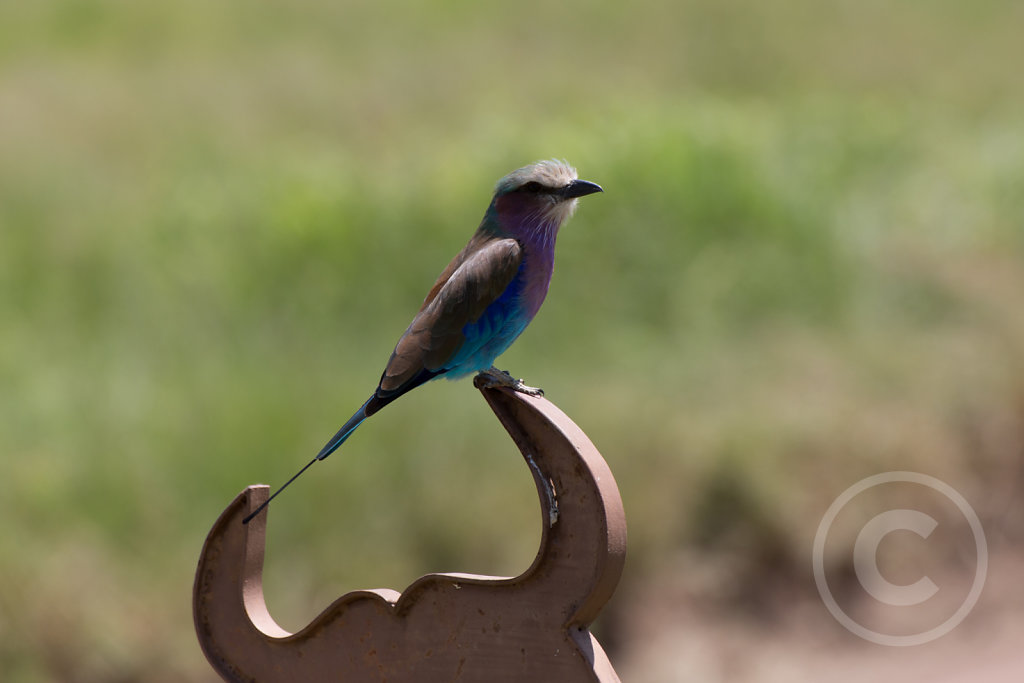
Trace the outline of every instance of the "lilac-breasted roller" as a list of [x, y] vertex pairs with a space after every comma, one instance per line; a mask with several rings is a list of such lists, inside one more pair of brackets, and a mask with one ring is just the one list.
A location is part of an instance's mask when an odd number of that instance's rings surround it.
[[318, 455], [244, 521], [248, 521], [307, 468], [335, 451], [364, 420], [407, 392], [439, 376], [454, 379], [482, 372], [490, 385], [508, 386], [527, 393], [541, 393], [493, 367], [495, 361], [519, 336], [537, 313], [545, 298], [553, 272], [555, 243], [559, 229], [574, 212], [579, 198], [603, 190], [598, 184], [578, 179], [576, 170], [563, 161], [542, 161], [509, 173], [497, 183], [492, 201], [474, 235], [438, 277], [413, 320], [399, 340], [372, 395], [322, 448]]

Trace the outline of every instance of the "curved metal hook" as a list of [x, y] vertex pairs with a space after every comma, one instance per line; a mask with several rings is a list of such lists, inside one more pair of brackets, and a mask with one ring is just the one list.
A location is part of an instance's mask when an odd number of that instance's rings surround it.
[[600, 646], [587, 629], [616, 588], [624, 564], [626, 535], [625, 518], [618, 490], [608, 466], [585, 434], [551, 402], [501, 389], [481, 388], [483, 395], [528, 462], [538, 487], [544, 523], [540, 548], [532, 566], [517, 578], [503, 578], [464, 574], [431, 574], [419, 578], [401, 594], [391, 590], [353, 591], [341, 597], [298, 633], [290, 634], [274, 621], [263, 602], [262, 575], [267, 515], [260, 515], [244, 526], [240, 520], [270, 495], [267, 486], [249, 486], [227, 507], [212, 528], [200, 556], [193, 592], [194, 626], [205, 654], [218, 673], [227, 681], [493, 681], [551, 680], [612, 682], [619, 680]]

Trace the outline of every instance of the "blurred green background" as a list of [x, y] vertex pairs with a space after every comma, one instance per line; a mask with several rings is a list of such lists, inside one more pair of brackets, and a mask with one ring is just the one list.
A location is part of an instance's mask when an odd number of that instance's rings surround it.
[[[763, 595], [814, 594], [808, 554], [818, 519], [837, 494], [863, 476], [901, 468], [939, 475], [969, 498], [1001, 548], [1020, 547], [1024, 396], [1024, 94], [1020, 79], [1024, 4], [999, 0], [907, 2], [644, 0], [628, 3], [173, 2], [41, 1], [0, 3], [0, 675], [6, 681], [212, 681], [192, 630], [190, 589], [201, 541], [221, 509], [249, 483], [280, 484], [310, 457], [372, 390], [393, 345], [435, 277], [475, 229], [498, 177], [537, 158], [564, 157], [607, 192], [585, 201], [560, 238], [555, 279], [542, 314], [499, 365], [539, 386], [591, 436], [619, 480], [630, 525], [630, 552], [622, 587], [597, 628], [614, 661], [628, 662], [646, 617], [637, 595], [699, 567], [721, 568], [695, 592], [714, 611], [786, 610]], [[535, 492], [527, 469], [470, 383], [438, 382], [387, 408], [275, 503], [270, 520], [266, 591], [271, 612], [294, 631], [349, 588], [404, 586], [429, 570], [516, 574], [530, 565], [540, 533]], [[637, 668], [626, 680], [659, 680]]]

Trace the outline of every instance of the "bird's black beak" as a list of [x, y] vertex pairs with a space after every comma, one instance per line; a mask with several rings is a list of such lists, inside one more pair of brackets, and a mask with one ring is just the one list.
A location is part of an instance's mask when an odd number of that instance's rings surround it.
[[595, 183], [583, 180], [574, 180], [566, 186], [556, 192], [564, 199], [572, 199], [581, 197], [595, 193], [603, 192], [603, 188]]

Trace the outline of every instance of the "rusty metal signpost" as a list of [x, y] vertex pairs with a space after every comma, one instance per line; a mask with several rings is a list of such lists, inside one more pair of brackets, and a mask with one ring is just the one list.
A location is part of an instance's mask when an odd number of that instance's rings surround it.
[[563, 683], [620, 681], [604, 652], [588, 628], [613, 593], [621, 574], [625, 556], [626, 530], [621, 498], [608, 466], [585, 434], [551, 402], [502, 389], [480, 388], [483, 395], [524, 456], [536, 482], [542, 511], [543, 531], [539, 552], [530, 569], [514, 578], [449, 573], [424, 575], [400, 593], [387, 589], [353, 591], [339, 598], [300, 632], [292, 634], [279, 627], [266, 608], [261, 582], [267, 513], [244, 525], [241, 520], [270, 494], [267, 486], [250, 486], [237, 496], [212, 527], [200, 556], [194, 585], [193, 606], [195, 626], [202, 649], [215, 670], [227, 681], [317, 681], [423, 683], [434, 681]]

